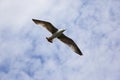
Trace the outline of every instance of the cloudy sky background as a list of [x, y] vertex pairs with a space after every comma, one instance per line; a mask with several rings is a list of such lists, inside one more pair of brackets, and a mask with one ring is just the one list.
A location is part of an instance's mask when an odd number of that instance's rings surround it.
[[[120, 30], [120, 0], [63, 0], [8, 0], [1, 0], [0, 3], [0, 80], [120, 80], [120, 36], [119, 38]], [[76, 54], [66, 45], [59, 41], [60, 40], [55, 39], [53, 44], [49, 43], [46, 39], [46, 37], [52, 36], [47, 30], [43, 28], [38, 26], [32, 22], [32, 18], [44, 20], [49, 21], [54, 24], [58, 28], [65, 28], [66, 30], [64, 34], [72, 38], [77, 44], [80, 48], [84, 55], [80, 56]]]

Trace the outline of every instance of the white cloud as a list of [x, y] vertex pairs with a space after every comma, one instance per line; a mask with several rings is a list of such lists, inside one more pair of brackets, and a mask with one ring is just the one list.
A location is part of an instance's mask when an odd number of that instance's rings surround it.
[[[119, 20], [120, 15], [119, 6], [119, 0], [101, 0], [103, 1], [98, 0], [94, 1], [80, 0], [72, 1], [74, 0], [59, 0], [61, 1], [53, 0], [50, 1], [46, 0], [37, 0], [33, 1], [25, 0], [27, 1], [6, 0], [2, 0], [0, 4], [0, 15], [1, 19], [0, 26], [0, 80], [28, 80], [46, 80], [50, 79], [55, 80], [81, 80], [79, 79], [86, 80], [119, 80], [120, 69], [119, 66], [120, 62], [119, 58], [120, 46], [120, 40], [119, 35], [120, 31], [119, 24], [120, 18]], [[53, 23], [56, 27], [61, 28], [67, 28], [65, 34], [73, 39], [78, 45], [82, 51], [84, 55], [80, 56], [76, 54], [66, 45], [56, 39], [52, 44], [48, 42], [44, 37], [52, 35], [45, 29], [36, 25], [32, 22], [32, 18], [35, 18], [49, 21]]]

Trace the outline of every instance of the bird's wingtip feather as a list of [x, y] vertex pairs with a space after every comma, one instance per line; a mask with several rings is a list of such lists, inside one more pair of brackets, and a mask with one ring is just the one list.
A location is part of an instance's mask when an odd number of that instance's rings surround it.
[[33, 22], [37, 24], [39, 23], [39, 20], [36, 19], [32, 19]]

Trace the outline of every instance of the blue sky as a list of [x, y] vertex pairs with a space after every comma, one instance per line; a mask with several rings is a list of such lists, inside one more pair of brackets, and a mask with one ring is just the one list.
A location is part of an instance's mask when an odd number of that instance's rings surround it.
[[[120, 80], [120, 36], [119, 38], [120, 30], [120, 0], [74, 0], [76, 1], [70, 0], [31, 0], [24, 0], [20, 1], [16, 0], [0, 0], [0, 19], [1, 17], [0, 26], [0, 80], [57, 80]], [[85, 55], [81, 56], [76, 54], [66, 45], [61, 42], [57, 39], [54, 40], [54, 43], [49, 43], [45, 38], [52, 35], [45, 29], [37, 25], [32, 22], [32, 18], [49, 21], [58, 28], [64, 28], [67, 30], [63, 33], [73, 39], [77, 44], [83, 53]]]

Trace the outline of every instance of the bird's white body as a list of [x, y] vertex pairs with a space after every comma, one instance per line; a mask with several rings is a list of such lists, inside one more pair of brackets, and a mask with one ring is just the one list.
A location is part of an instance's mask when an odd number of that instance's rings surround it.
[[58, 31], [53, 34], [51, 35], [53, 36], [47, 37], [46, 38], [47, 40], [52, 43], [53, 39], [58, 37], [66, 30], [64, 29], [59, 29]]

